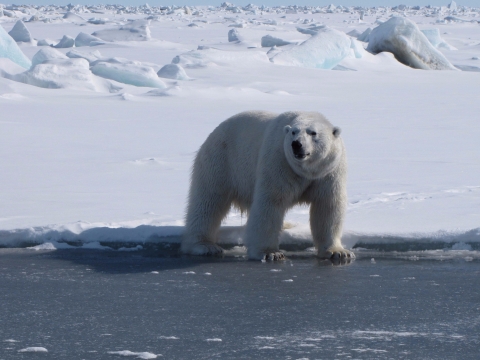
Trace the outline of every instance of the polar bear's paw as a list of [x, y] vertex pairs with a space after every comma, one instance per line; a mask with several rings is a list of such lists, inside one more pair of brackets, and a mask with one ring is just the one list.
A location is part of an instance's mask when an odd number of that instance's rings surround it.
[[200, 242], [194, 244], [188, 248], [189, 249], [184, 251], [184, 252], [191, 255], [206, 256], [218, 256], [223, 254], [223, 249], [219, 246], [213, 243], [207, 242]]
[[323, 251], [323, 252], [319, 250], [318, 255], [320, 258], [324, 258], [329, 259], [333, 261], [339, 261], [350, 260], [355, 258], [355, 254], [351, 251], [346, 249], [341, 246], [332, 246]]
[[286, 259], [285, 255], [282, 252], [278, 251], [274, 251], [276, 252], [272, 252], [266, 253], [264, 254], [262, 260], [269, 261], [279, 261], [284, 260]]

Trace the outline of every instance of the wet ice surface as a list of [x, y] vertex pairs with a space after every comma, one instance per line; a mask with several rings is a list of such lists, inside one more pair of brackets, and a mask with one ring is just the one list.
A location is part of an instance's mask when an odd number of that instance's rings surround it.
[[[291, 258], [285, 262], [267, 263], [247, 261], [242, 258], [228, 257], [223, 259], [169, 258], [149, 257], [130, 252], [108, 252], [92, 250], [33, 251], [24, 249], [0, 249], [0, 359], [46, 358], [51, 359], [112, 359], [116, 358], [213, 359], [217, 358], [314, 359], [391, 359], [478, 358], [480, 317], [479, 293], [480, 283], [480, 261], [459, 259], [412, 261], [408, 259], [362, 256], [349, 265], [339, 266], [312, 258]], [[45, 348], [46, 352], [20, 351], [28, 348]]]

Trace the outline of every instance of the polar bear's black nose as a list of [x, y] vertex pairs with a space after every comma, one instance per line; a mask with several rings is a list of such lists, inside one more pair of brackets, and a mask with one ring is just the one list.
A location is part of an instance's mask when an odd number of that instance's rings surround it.
[[296, 141], [293, 141], [291, 145], [294, 152], [294, 153], [298, 153], [302, 149], [302, 145], [298, 140], [294, 140]]

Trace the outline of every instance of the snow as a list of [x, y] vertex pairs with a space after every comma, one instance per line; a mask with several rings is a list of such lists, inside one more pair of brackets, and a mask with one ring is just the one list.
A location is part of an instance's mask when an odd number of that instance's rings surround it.
[[[25, 69], [8, 58], [0, 58], [0, 76], [6, 77], [26, 71], [25, 70]], [[10, 88], [9, 84], [4, 83], [2, 87]]]
[[346, 34], [334, 29], [327, 27], [323, 27], [316, 32], [312, 37], [301, 44], [276, 54], [271, 60], [274, 63], [280, 65], [308, 67], [309, 68], [331, 69], [341, 62], [342, 60], [350, 54], [351, 40]]
[[25, 25], [22, 20], [18, 20], [15, 24], [11, 31], [8, 34], [17, 42], [31, 42], [33, 39], [30, 33], [30, 32]]
[[7, 58], [11, 60], [17, 64], [23, 67], [28, 69], [31, 65], [30, 60], [26, 57], [12, 38], [5, 30], [0, 24], [0, 58]]
[[408, 19], [399, 17], [392, 17], [391, 19], [375, 28], [369, 35], [369, 41], [367, 50], [375, 54], [385, 51], [392, 52], [398, 61], [417, 69], [448, 70], [455, 70], [453, 66], [444, 55], [432, 46], [425, 35], [423, 34], [415, 23]]
[[[165, 10], [137, 8], [129, 15], [116, 14], [120, 8], [104, 6], [101, 17], [110, 19], [103, 25], [73, 22], [60, 11], [37, 10], [40, 20], [26, 24], [34, 36], [55, 45], [67, 33], [84, 42], [84, 48], [56, 49], [24, 43], [19, 47], [7, 33], [18, 19], [5, 16], [0, 20], [0, 142], [2, 175], [0, 179], [0, 246], [40, 247], [35, 249], [94, 248], [112, 251], [146, 251], [152, 243], [177, 248], [181, 238], [192, 160], [203, 141], [220, 122], [240, 111], [259, 109], [279, 112], [297, 109], [320, 111], [342, 129], [349, 163], [348, 193], [349, 199], [343, 242], [365, 256], [378, 258], [377, 251], [409, 258], [479, 258], [480, 169], [478, 165], [479, 111], [478, 95], [480, 44], [478, 33], [478, 10], [457, 8], [458, 16], [469, 21], [437, 23], [453, 11], [422, 7], [399, 10], [366, 7], [363, 23], [358, 22], [358, 11], [309, 7], [310, 15], [291, 7], [239, 12], [216, 7], [191, 7], [192, 15], [186, 15], [183, 8]], [[439, 54], [451, 64], [467, 71], [424, 71], [405, 66], [385, 51], [375, 55], [362, 49], [368, 45], [345, 34], [355, 30], [359, 40], [371, 28], [369, 49], [389, 22], [400, 22], [389, 14], [405, 16], [401, 22], [413, 32], [405, 38], [425, 63]], [[291, 252], [306, 251], [312, 246], [307, 207], [295, 207], [285, 217], [290, 226], [281, 234], [281, 246]], [[243, 256], [242, 235], [247, 216], [231, 210], [220, 232], [220, 243], [232, 246], [231, 256]], [[259, 44], [266, 34], [293, 44], [271, 48], [249, 48], [251, 44]], [[244, 24], [241, 43], [228, 42], [227, 34], [233, 24]], [[429, 44], [440, 40], [459, 50]], [[93, 14], [72, 10], [81, 17], [90, 18]], [[92, 32], [104, 44], [89, 41]], [[300, 34], [296, 28], [308, 29], [313, 35]], [[377, 18], [385, 22], [376, 27]], [[155, 16], [148, 24], [144, 18]], [[190, 23], [202, 25], [191, 29]]]
[[221, 66], [233, 66], [242, 67], [254, 65], [256, 63], [267, 63], [269, 60], [265, 53], [256, 50], [244, 51], [229, 51], [206, 47], [201, 47], [198, 49], [176, 56], [172, 61], [173, 64], [178, 64], [184, 67], [193, 69], [198, 68]]

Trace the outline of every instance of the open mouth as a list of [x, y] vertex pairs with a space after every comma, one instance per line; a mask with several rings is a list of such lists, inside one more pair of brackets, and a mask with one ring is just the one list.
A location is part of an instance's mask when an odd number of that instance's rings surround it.
[[297, 153], [299, 154], [294, 154], [294, 155], [296, 159], [300, 159], [300, 160], [304, 159], [310, 155], [310, 153]]

